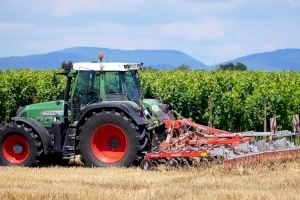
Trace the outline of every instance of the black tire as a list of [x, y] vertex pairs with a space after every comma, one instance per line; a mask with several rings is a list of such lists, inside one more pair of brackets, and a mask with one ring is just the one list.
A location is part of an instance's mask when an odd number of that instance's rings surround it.
[[[0, 165], [5, 166], [34, 166], [38, 164], [39, 160], [43, 153], [42, 143], [39, 138], [37, 134], [31, 129], [33, 128], [27, 127], [23, 124], [17, 124], [16, 122], [12, 122], [5, 125], [3, 130], [0, 133]], [[16, 147], [17, 150], [13, 149]]]
[[[95, 113], [90, 117], [86, 119], [86, 121], [80, 129], [81, 131], [79, 137], [79, 150], [81, 155], [81, 159], [83, 163], [87, 166], [92, 167], [128, 167], [132, 165], [142, 159], [142, 152], [148, 144], [148, 138], [146, 138], [145, 130], [136, 126], [131, 119], [127, 117], [122, 113], [117, 112], [113, 111], [104, 111], [99, 113]], [[112, 127], [118, 131], [123, 133], [127, 145], [125, 149], [119, 151], [124, 153], [123, 157], [115, 159], [108, 160], [105, 156], [99, 156], [99, 154], [95, 153], [94, 146], [98, 151], [98, 146], [94, 143], [103, 140], [103, 138], [107, 138], [109, 134], [113, 134], [114, 131], [105, 131], [104, 127]], [[122, 139], [116, 139], [112, 136], [107, 143], [112, 146], [107, 147], [109, 152], [113, 152], [115, 151], [110, 149], [117, 149], [122, 147]], [[101, 149], [104, 143], [102, 143], [99, 147]], [[95, 136], [96, 134], [101, 135], [99, 136]], [[104, 130], [101, 132], [98, 130]]]
[[140, 164], [141, 169], [146, 171], [150, 171], [153, 170], [154, 166], [151, 162], [152, 161], [146, 160], [142, 160]]

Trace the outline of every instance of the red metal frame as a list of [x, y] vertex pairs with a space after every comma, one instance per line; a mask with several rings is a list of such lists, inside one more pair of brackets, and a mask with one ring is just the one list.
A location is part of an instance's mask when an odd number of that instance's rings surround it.
[[[251, 142], [252, 137], [248, 135], [243, 135], [239, 133], [235, 133], [214, 128], [198, 124], [189, 119], [172, 120], [166, 117], [165, 122], [165, 126], [167, 130], [167, 139], [160, 144], [160, 148], [158, 152], [147, 153], [144, 157], [145, 160], [151, 160], [163, 158], [169, 159], [172, 158], [203, 157], [209, 157], [210, 150], [216, 148], [214, 147], [226, 146], [226, 148], [231, 149], [234, 147], [246, 142]], [[267, 158], [271, 157], [284, 158], [290, 156], [294, 156], [297, 152], [299, 156], [300, 149], [275, 151], [271, 152], [266, 152], [241, 156], [237, 156], [235, 159], [229, 160], [225, 160], [223, 163], [225, 164], [239, 162], [245, 162]], [[192, 150], [185, 150], [183, 149], [194, 149]]]
[[173, 158], [180, 157], [184, 158], [191, 157], [208, 157], [208, 152], [204, 151], [184, 151], [180, 152], [174, 151], [167, 151], [169, 152], [164, 152], [150, 153], [146, 154], [144, 158], [146, 160], [148, 160], [160, 158]]
[[[165, 126], [167, 129], [168, 134], [166, 139], [160, 146], [160, 150], [164, 151], [169, 150], [173, 146], [179, 146], [177, 145], [184, 146], [191, 145], [195, 146], [208, 145], [231, 145], [236, 146], [244, 142], [250, 141], [252, 137], [243, 137], [239, 134], [235, 134], [231, 132], [213, 128], [206, 126], [198, 124], [188, 119], [172, 120], [166, 117], [165, 122]], [[186, 127], [186, 133], [182, 134], [183, 127]], [[179, 139], [173, 136], [177, 136], [181, 134], [182, 137]], [[207, 135], [212, 136], [208, 138], [204, 136]], [[218, 136], [222, 134], [222, 138]], [[191, 127], [194, 130], [190, 131]]]
[[165, 126], [168, 130], [172, 125], [174, 129], [178, 129], [182, 126], [185, 125], [193, 127], [207, 132], [211, 134], [222, 134], [220, 133], [226, 134], [230, 134], [233, 132], [226, 131], [219, 129], [213, 128], [208, 126], [202, 125], [196, 123], [191, 120], [188, 119], [172, 120], [170, 118], [166, 118], [165, 121]]

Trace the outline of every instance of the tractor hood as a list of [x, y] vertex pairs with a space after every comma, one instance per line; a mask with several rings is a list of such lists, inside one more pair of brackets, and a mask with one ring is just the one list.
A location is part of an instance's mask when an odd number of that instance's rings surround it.
[[147, 111], [148, 116], [150, 116], [150, 120], [152, 124], [159, 124], [163, 123], [166, 117], [171, 119], [175, 119], [174, 118], [173, 114], [169, 112], [169, 106], [166, 104], [157, 99], [143, 99], [143, 105], [144, 107]]
[[23, 107], [19, 108], [17, 112], [17, 117], [25, 117], [34, 119], [38, 121], [44, 126], [51, 126], [52, 123], [58, 119], [62, 121], [63, 119], [63, 113], [64, 103], [63, 99], [58, 101], [53, 101], [41, 103], [33, 104]]

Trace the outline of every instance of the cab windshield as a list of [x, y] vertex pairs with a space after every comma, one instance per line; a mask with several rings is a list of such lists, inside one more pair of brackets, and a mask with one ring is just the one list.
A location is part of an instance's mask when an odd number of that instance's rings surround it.
[[126, 88], [128, 98], [131, 100], [140, 100], [142, 97], [141, 87], [138, 75], [139, 74], [134, 71], [126, 71], [123, 76], [124, 80], [124, 84]]

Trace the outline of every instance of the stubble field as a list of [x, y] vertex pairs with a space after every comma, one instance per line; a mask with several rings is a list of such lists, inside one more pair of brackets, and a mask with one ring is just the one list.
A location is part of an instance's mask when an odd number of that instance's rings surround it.
[[197, 168], [171, 170], [161, 169], [154, 171], [143, 171], [138, 168], [104, 168], [62, 167], [26, 168], [8, 168], [4, 167], [0, 168], [0, 199], [67, 199], [74, 200], [78, 199], [82, 200], [89, 199], [131, 199], [129, 200], [140, 199], [144, 200], [153, 199], [262, 199], [300, 199], [299, 195], [300, 179], [300, 159], [280, 163], [274, 163], [270, 162], [250, 167], [235, 166], [231, 167], [217, 166], [213, 166], [203, 169]]

